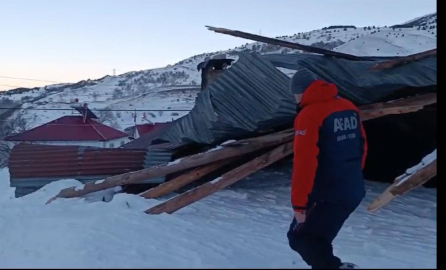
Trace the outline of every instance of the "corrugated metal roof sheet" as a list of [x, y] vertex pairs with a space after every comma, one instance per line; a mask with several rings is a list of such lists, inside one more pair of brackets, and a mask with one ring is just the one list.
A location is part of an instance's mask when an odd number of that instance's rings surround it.
[[195, 106], [189, 114], [179, 119], [158, 137], [174, 143], [187, 142], [194, 142], [204, 144], [216, 144], [226, 140], [239, 138], [260, 130], [273, 128], [292, 123], [296, 113], [296, 105], [292, 96], [288, 90], [290, 78], [275, 68], [280, 67], [291, 69], [307, 68], [322, 79], [335, 83], [339, 87], [340, 95], [348, 98], [358, 105], [368, 104], [383, 101], [398, 90], [409, 87], [422, 87], [436, 85], [436, 57], [432, 57], [391, 69], [371, 72], [367, 70], [380, 61], [351, 61], [318, 55], [300, 54], [273, 54], [261, 55], [254, 53], [249, 54], [241, 53], [236, 63], [213, 81], [208, 87], [197, 96]]
[[[84, 183], [87, 182], [102, 179], [106, 177], [134, 171], [171, 161], [171, 151], [167, 149], [144, 150], [138, 149], [120, 149], [100, 148], [77, 146], [54, 146], [34, 144], [19, 144], [12, 149], [9, 161], [9, 168], [11, 180], [11, 185], [17, 187], [41, 187], [53, 181], [63, 179], [76, 179]], [[156, 178], [149, 179], [141, 183], [160, 183], [164, 182], [165, 176]]]
[[166, 130], [159, 138], [173, 142], [188, 142], [192, 141], [205, 144], [211, 144], [229, 139], [235, 139], [240, 136], [244, 136], [255, 131], [265, 129], [271, 126], [287, 123], [292, 120], [296, 111], [296, 106], [288, 89], [289, 78], [269, 63], [256, 54], [241, 54], [237, 62], [216, 79], [203, 91], [197, 96], [195, 106], [192, 111]]
[[397, 67], [389, 69], [377, 71], [370, 71], [371, 67], [386, 60], [376, 61], [351, 61], [344, 59], [333, 58], [309, 54], [268, 54], [261, 57], [267, 60], [275, 66], [294, 70], [307, 69], [315, 74], [320, 78], [326, 81], [336, 84], [340, 95], [349, 99], [357, 105], [364, 105], [383, 101], [389, 95], [400, 89], [410, 87], [425, 87], [437, 84], [437, 57], [434, 56], [426, 58]]

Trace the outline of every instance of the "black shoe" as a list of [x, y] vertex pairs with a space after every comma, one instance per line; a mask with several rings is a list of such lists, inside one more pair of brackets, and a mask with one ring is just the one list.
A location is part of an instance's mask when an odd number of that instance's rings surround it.
[[341, 269], [361, 269], [358, 266], [352, 263], [346, 262], [345, 262], [338, 268]]

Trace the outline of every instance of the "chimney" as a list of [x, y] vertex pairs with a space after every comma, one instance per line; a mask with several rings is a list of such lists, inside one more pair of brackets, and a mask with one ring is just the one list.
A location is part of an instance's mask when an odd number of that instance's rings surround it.
[[228, 59], [226, 58], [226, 54], [220, 54], [212, 57], [212, 59], [207, 58], [205, 61], [200, 63], [197, 67], [198, 70], [202, 69], [201, 70], [201, 79], [202, 77], [201, 86], [201, 91], [202, 91], [213, 81], [220, 75], [223, 73], [227, 66], [228, 66], [232, 63], [233, 59]]

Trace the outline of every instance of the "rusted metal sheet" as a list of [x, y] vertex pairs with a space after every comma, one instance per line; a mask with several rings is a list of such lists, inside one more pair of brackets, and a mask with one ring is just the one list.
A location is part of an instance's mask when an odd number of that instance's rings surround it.
[[[39, 188], [53, 181], [64, 179], [76, 179], [83, 183], [103, 179], [110, 176], [138, 170], [164, 163], [169, 162], [172, 155], [170, 149], [131, 149], [109, 148], [102, 148], [78, 146], [56, 146], [33, 144], [19, 144], [12, 149], [9, 161], [9, 169], [11, 181], [11, 186], [25, 188]], [[141, 183], [163, 183], [166, 177], [159, 177], [145, 181]]]

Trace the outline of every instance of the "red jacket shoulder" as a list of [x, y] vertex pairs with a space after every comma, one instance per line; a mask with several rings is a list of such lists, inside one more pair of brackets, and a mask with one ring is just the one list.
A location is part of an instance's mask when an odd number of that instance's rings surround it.
[[350, 109], [350, 110], [354, 109], [353, 110], [359, 111], [358, 107], [352, 102], [350, 100], [343, 98], [339, 97], [338, 100], [345, 108], [346, 110]]

